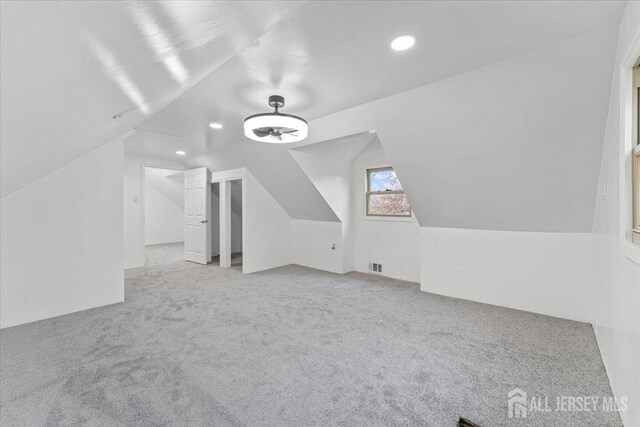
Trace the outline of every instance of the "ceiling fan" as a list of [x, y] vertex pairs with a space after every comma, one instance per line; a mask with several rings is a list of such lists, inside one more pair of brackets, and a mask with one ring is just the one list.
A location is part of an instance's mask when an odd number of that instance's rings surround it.
[[279, 109], [285, 106], [284, 97], [276, 95], [271, 95], [268, 100], [269, 105], [276, 110], [271, 113], [265, 113], [257, 114], [247, 117], [244, 122], [244, 126], [245, 136], [256, 141], [271, 143], [288, 143], [300, 141], [306, 138], [308, 133], [308, 124], [305, 120], [297, 116], [281, 113], [280, 114]]
[[264, 127], [260, 128], [253, 129], [253, 134], [260, 138], [263, 138], [268, 135], [281, 141], [282, 141], [282, 134], [291, 134], [291, 136], [299, 136], [294, 133], [299, 131], [298, 130], [285, 127]]

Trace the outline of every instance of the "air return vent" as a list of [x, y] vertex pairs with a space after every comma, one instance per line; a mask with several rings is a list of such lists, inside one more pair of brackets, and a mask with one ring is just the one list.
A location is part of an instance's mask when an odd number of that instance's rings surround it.
[[374, 263], [369, 263], [369, 271], [381, 273], [382, 271], [382, 264]]

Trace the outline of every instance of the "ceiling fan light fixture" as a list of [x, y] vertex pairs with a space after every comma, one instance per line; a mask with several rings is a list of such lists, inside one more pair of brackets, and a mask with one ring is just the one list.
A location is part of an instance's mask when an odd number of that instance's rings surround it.
[[244, 132], [246, 137], [256, 141], [270, 143], [290, 143], [304, 140], [308, 134], [308, 123], [303, 119], [297, 116], [281, 113], [278, 110], [284, 106], [284, 98], [276, 95], [269, 96], [269, 105], [276, 109], [274, 112], [257, 114], [247, 117], [244, 122]]

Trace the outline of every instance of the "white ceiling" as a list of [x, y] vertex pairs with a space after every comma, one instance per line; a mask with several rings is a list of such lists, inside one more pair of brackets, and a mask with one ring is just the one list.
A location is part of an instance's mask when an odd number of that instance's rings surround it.
[[[192, 156], [208, 153], [230, 145], [245, 144], [254, 147], [257, 143], [243, 137], [243, 120], [248, 115], [271, 110], [267, 103], [268, 95], [279, 94], [286, 98], [285, 112], [300, 115], [310, 120], [468, 71], [528, 51], [616, 23], [620, 18], [624, 3], [589, 1], [524, 2], [520, 1], [487, 2], [347, 1], [320, 1], [305, 3], [280, 24], [157, 113], [143, 121], [137, 128], [185, 138], [180, 147]], [[388, 46], [395, 35], [411, 33], [418, 39], [415, 47], [406, 52], [394, 52]], [[156, 156], [173, 156], [178, 146], [165, 150], [157, 149]], [[209, 129], [208, 122], [219, 122], [225, 126], [222, 130]]]
[[318, 119], [310, 123], [310, 143], [374, 128], [409, 197], [412, 207], [421, 226], [527, 231], [589, 232], [591, 227], [613, 68], [617, 31], [611, 29], [593, 32], [492, 64], [457, 76]]
[[[177, 148], [187, 151], [187, 164], [192, 166], [207, 165], [220, 168], [247, 166], [293, 218], [337, 220], [334, 214], [311, 181], [289, 153], [290, 145], [266, 145], [246, 139], [242, 133], [242, 121], [247, 115], [270, 110], [266, 103], [269, 94], [284, 95], [288, 103], [283, 110], [312, 120], [439, 81], [597, 30], [617, 26], [624, 3], [606, 2], [356, 2], [309, 2], [295, 11], [284, 23], [260, 38], [259, 42], [240, 53], [139, 126], [141, 130], [177, 136], [176, 144], [157, 144], [150, 150], [154, 157], [174, 159]], [[444, 219], [432, 222], [423, 217], [424, 225], [499, 227], [494, 219], [466, 221], [463, 213], [461, 218], [448, 222]], [[587, 84], [605, 88], [610, 80], [601, 78], [602, 68], [610, 65], [598, 49], [595, 59], [596, 70], [583, 80]], [[392, 38], [403, 33], [413, 34], [417, 39], [416, 46], [408, 52], [395, 52], [388, 48]], [[384, 113], [387, 117], [374, 116], [370, 122], [371, 129], [378, 129], [384, 120], [404, 115], [401, 105], [395, 104], [398, 111]], [[392, 153], [395, 147], [406, 146], [408, 159], [412, 149], [423, 150], [406, 141], [395, 141], [393, 137], [381, 142]], [[584, 115], [587, 130], [602, 125], [602, 116]], [[326, 138], [341, 138], [354, 132], [366, 132], [366, 128], [357, 128], [350, 132], [329, 132]], [[425, 210], [433, 218], [433, 203], [429, 196], [416, 193], [413, 197], [427, 200]], [[529, 224], [523, 227], [547, 229], [557, 215], [545, 219], [545, 225]], [[208, 122], [221, 122], [225, 128], [218, 130], [208, 128]], [[416, 170], [424, 179], [424, 165], [417, 162]], [[433, 157], [432, 161], [442, 165], [450, 160]], [[550, 229], [565, 229], [567, 219]], [[524, 225], [509, 223], [506, 227], [520, 229]], [[447, 193], [448, 186], [440, 187], [435, 191]], [[591, 145], [590, 158], [599, 150]], [[584, 219], [577, 227], [584, 229]], [[558, 94], [566, 98], [573, 93]], [[582, 209], [586, 202], [575, 205]], [[420, 121], [410, 126], [421, 126]]]
[[[492, 227], [500, 216], [471, 221], [463, 215], [448, 222], [447, 210], [464, 207], [446, 202], [448, 197], [458, 197], [465, 180], [449, 189], [446, 185], [430, 192], [426, 178], [450, 181], [424, 166], [449, 164], [452, 169], [441, 169], [445, 175], [456, 169], [456, 152], [442, 151], [431, 157], [430, 140], [405, 141], [406, 132], [385, 127], [387, 121], [403, 118], [402, 103], [391, 108], [349, 109], [436, 82], [547, 47], [564, 45], [564, 41], [604, 28], [616, 28], [625, 3], [604, 1], [492, 1], [406, 2], [402, 1], [234, 2], [2, 2], [2, 124], [2, 197], [134, 127], [138, 132], [125, 143], [126, 152], [157, 158], [182, 161], [189, 166], [206, 165], [214, 169], [247, 166], [293, 218], [336, 220], [334, 213], [290, 154], [291, 146], [266, 145], [244, 139], [241, 122], [247, 115], [268, 110], [267, 95], [280, 93], [288, 100], [284, 112], [298, 114], [312, 121], [310, 142], [338, 138], [375, 128], [415, 205], [424, 204], [425, 225]], [[557, 99], [550, 93], [538, 99], [535, 92], [524, 90], [523, 106], [530, 96], [532, 114], [557, 105], [554, 112], [573, 121], [574, 126], [556, 126], [538, 135], [551, 141], [538, 147], [537, 155], [545, 159], [545, 148], [565, 139], [575, 141], [584, 136], [578, 125], [586, 123], [593, 134], [586, 146], [588, 175], [598, 174], [593, 160], [599, 144], [594, 142], [604, 125], [600, 112], [601, 92], [611, 84], [605, 73], [613, 44], [609, 33], [580, 46], [580, 53], [596, 49], [583, 64], [597, 68], [578, 81], [596, 95], [582, 97], [589, 105], [572, 106], [565, 102], [575, 94], [575, 85], [556, 85]], [[463, 114], [446, 115], [473, 97], [473, 83], [468, 90], [451, 93], [439, 119], [457, 117], [453, 131], [467, 139], [455, 144], [470, 144], [476, 137], [472, 129], [458, 133], [479, 113], [470, 107]], [[580, 58], [539, 69], [546, 74], [532, 87], [546, 89], [544, 82], [572, 78]], [[403, 53], [389, 50], [391, 38], [407, 32], [417, 37], [416, 47]], [[529, 122], [525, 113], [514, 116], [508, 132], [531, 133], [533, 123], [544, 129], [546, 123]], [[504, 146], [499, 143], [487, 145], [485, 156], [508, 154], [518, 159], [527, 154], [526, 147], [499, 152]], [[315, 129], [328, 114], [345, 111], [335, 129]], [[422, 139], [432, 131], [419, 120], [410, 122]], [[424, 111], [438, 112], [439, 99], [428, 100]], [[446, 206], [431, 223], [435, 201]], [[224, 129], [214, 131], [207, 126], [210, 121], [222, 122]], [[574, 187], [569, 186], [546, 201], [550, 203]], [[370, 127], [345, 126], [343, 122], [366, 123]], [[187, 150], [186, 158], [176, 158], [175, 150]], [[585, 115], [576, 121], [572, 112], [585, 110]], [[495, 178], [497, 170], [476, 170]], [[547, 184], [564, 178], [553, 174]], [[508, 224], [509, 229], [522, 229], [521, 224]], [[565, 58], [562, 54], [540, 58]], [[563, 212], [554, 212], [548, 223]], [[110, 119], [121, 111], [122, 119]], [[482, 175], [468, 178], [480, 182]], [[490, 140], [490, 131], [481, 140]]]
[[374, 131], [366, 131], [333, 139], [324, 141], [321, 143], [315, 143], [300, 145], [292, 149], [292, 151], [314, 155], [349, 163], [353, 162], [371, 143], [379, 140]]
[[[1, 196], [5, 196], [133, 128], [219, 66], [253, 43], [263, 34], [276, 27], [278, 22], [299, 7], [303, 2], [273, 1], [211, 2], [170, 1], [166, 2], [20, 1], [1, 1], [0, 5], [1, 153]], [[122, 119], [111, 118], [121, 112]]]

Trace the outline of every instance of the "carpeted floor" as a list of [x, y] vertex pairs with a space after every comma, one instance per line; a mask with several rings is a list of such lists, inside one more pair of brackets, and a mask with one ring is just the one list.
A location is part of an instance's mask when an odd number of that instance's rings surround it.
[[[145, 263], [145, 267], [156, 267], [183, 261], [184, 259], [184, 242], [180, 242], [176, 243], [150, 245], [146, 246]], [[242, 253], [233, 253], [231, 256], [231, 267], [242, 267]], [[219, 265], [219, 255], [212, 258], [212, 265]], [[241, 271], [241, 268], [236, 270]]]
[[184, 258], [184, 242], [175, 243], [151, 245], [145, 246], [145, 267], [156, 267], [170, 264], [178, 262], [183, 262]]
[[170, 257], [151, 266], [126, 272], [126, 302], [0, 331], [0, 419], [2, 426], [81, 425], [101, 426], [204, 425], [298, 426], [307, 425], [406, 425], [455, 426], [460, 415], [484, 426], [516, 425], [564, 425], [587, 426], [622, 425], [616, 412], [551, 412], [530, 414], [526, 420], [507, 419], [507, 393], [517, 386], [532, 395], [548, 397], [552, 406], [556, 396], [608, 396], [612, 395], [590, 325], [422, 293], [416, 284], [356, 273], [336, 275], [294, 265], [244, 276], [237, 267], [228, 269], [192, 264]]

